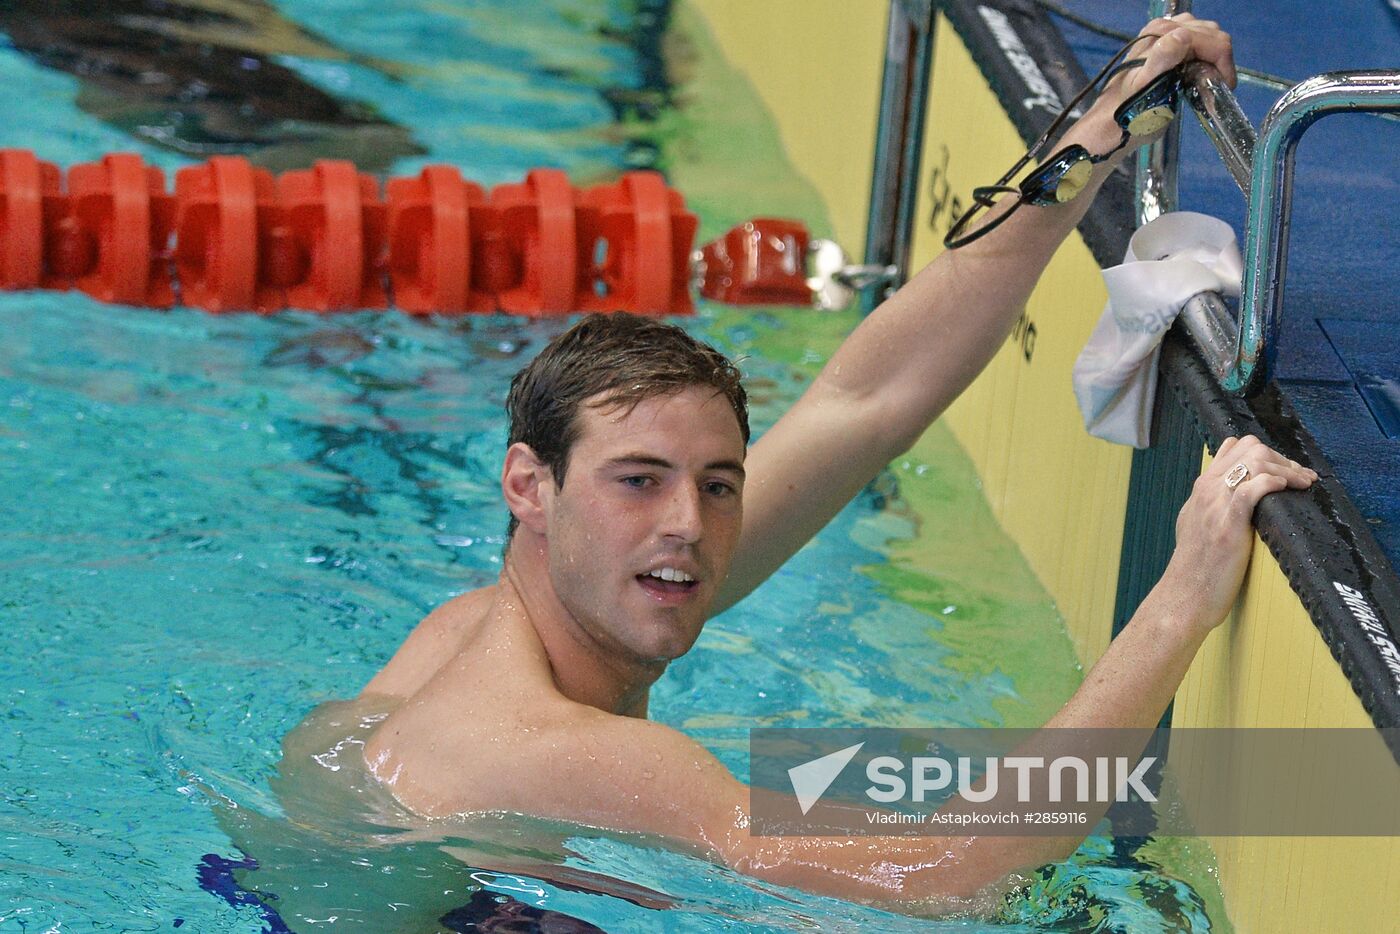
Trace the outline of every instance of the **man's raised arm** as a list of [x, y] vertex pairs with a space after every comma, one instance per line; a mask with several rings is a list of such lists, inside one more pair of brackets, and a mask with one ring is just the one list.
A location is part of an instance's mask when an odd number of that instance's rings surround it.
[[[753, 446], [747, 461], [744, 527], [727, 582], [715, 606], [716, 614], [744, 597], [793, 554], [890, 461], [905, 451], [986, 366], [1005, 339], [1053, 253], [1085, 213], [1106, 177], [1133, 150], [1131, 145], [1095, 167], [1091, 181], [1079, 197], [1054, 207], [1022, 207], [996, 230], [956, 251], [945, 251], [863, 321], [844, 342], [803, 397]], [[1116, 77], [1082, 118], [1067, 132], [1060, 145], [1079, 142], [1095, 155], [1110, 152], [1122, 136], [1112, 117], [1117, 106], [1156, 77], [1192, 57], [1212, 63], [1232, 85], [1235, 77], [1229, 37], [1214, 23], [1185, 15], [1149, 23], [1142, 33], [1160, 37], [1145, 45], [1145, 63]]]

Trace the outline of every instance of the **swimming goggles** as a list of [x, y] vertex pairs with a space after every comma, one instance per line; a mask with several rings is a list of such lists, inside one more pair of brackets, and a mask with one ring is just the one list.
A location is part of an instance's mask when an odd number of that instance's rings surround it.
[[[1155, 35], [1143, 35], [1135, 38], [1116, 53], [1108, 63], [1065, 107], [1023, 157], [994, 184], [975, 188], [972, 194], [973, 204], [957, 220], [944, 238], [945, 248], [955, 249], [977, 240], [999, 226], [1022, 204], [1045, 206], [1067, 202], [1077, 196], [1089, 182], [1093, 166], [1105, 161], [1128, 145], [1129, 141], [1158, 132], [1174, 118], [1181, 78], [1176, 70], [1165, 72], [1121, 104], [1115, 112], [1114, 119], [1121, 130], [1120, 141], [1103, 155], [1093, 155], [1081, 144], [1071, 144], [1038, 165], [1017, 185], [1008, 184], [1040, 151], [1087, 95], [1102, 83], [1125, 70], [1141, 66], [1145, 59], [1122, 60], [1134, 45]], [[999, 205], [1013, 197], [1011, 207], [969, 233], [964, 233], [974, 219], [986, 209]]]

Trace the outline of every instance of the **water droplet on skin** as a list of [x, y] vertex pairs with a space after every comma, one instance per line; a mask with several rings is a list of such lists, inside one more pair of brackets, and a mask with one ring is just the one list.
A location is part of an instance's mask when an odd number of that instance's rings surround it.
[[642, 774], [644, 779], [649, 780], [653, 779], [655, 777], [655, 773], [650, 770], [644, 770]]

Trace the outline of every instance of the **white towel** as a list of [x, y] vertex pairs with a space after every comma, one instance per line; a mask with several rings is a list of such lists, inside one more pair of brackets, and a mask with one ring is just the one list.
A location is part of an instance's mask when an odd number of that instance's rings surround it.
[[1232, 228], [1219, 219], [1198, 213], [1177, 212], [1163, 215], [1142, 227], [1131, 237], [1123, 264], [1102, 271], [1110, 300], [1073, 369], [1074, 390], [1089, 434], [1114, 442], [1141, 448], [1148, 447], [1161, 339], [1189, 299], [1206, 290], [1239, 296], [1243, 265]]

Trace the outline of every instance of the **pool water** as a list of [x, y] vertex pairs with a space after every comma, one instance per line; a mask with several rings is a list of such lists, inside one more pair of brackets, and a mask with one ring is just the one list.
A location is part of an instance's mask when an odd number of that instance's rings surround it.
[[[1226, 928], [1205, 849], [1192, 841], [1130, 841], [1095, 835], [1070, 860], [1032, 875], [996, 918], [924, 922], [758, 882], [656, 842], [519, 819], [416, 823], [362, 776], [356, 743], [382, 712], [348, 702], [431, 607], [497, 576], [506, 518], [496, 484], [506, 436], [502, 407], [510, 376], [568, 322], [489, 317], [426, 320], [391, 314], [228, 316], [107, 307], [75, 294], [0, 294], [0, 673], [10, 698], [0, 736], [0, 930], [484, 930], [511, 917], [576, 930], [1201, 930]], [[698, 738], [739, 776], [746, 777], [750, 726], [1029, 725], [1045, 719], [1081, 677], [1056, 611], [982, 504], [975, 477], [949, 435], [936, 427], [753, 596], [718, 619], [654, 689], [651, 715]], [[640, 164], [666, 164], [667, 87], [656, 79], [656, 32], [669, 12], [664, 4], [572, 0], [547, 4], [284, 1], [260, 14], [335, 38], [347, 60], [277, 58], [317, 86], [366, 104], [412, 133], [430, 155], [396, 164], [400, 176], [425, 161], [449, 161], [488, 185], [550, 163], [588, 181]], [[799, 395], [856, 317], [704, 307], [685, 327], [743, 360], [756, 433], [766, 429]], [[34, 93], [0, 100], [4, 144], [30, 147], [65, 166], [121, 147], [172, 169], [185, 158], [79, 108], [81, 80], [0, 51], [0, 73]], [[283, 755], [282, 738], [310, 713], [313, 723]], [[368, 54], [403, 67], [392, 76], [361, 61]]]

